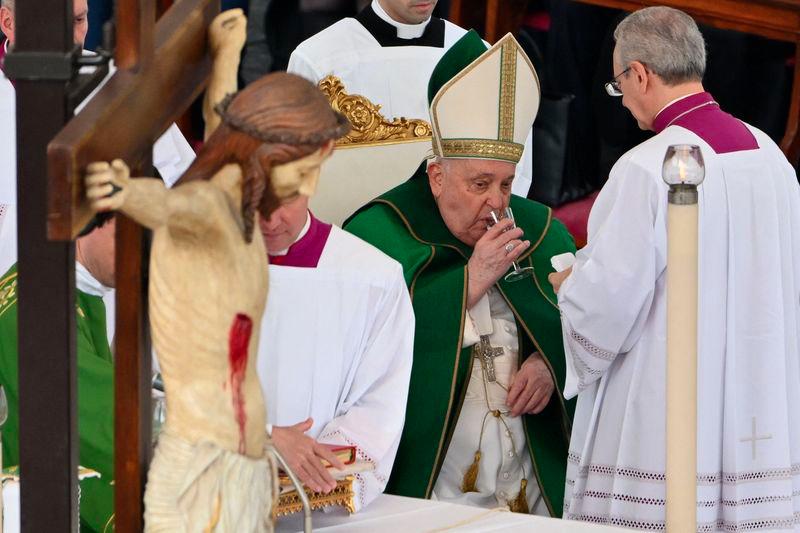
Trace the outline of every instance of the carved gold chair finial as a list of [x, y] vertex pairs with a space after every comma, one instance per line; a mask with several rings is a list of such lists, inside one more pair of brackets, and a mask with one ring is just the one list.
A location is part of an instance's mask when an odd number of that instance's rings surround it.
[[373, 103], [363, 96], [354, 94], [348, 94], [342, 81], [334, 75], [328, 75], [319, 82], [318, 86], [327, 97], [333, 109], [345, 115], [350, 121], [353, 127], [350, 132], [336, 141], [336, 145], [340, 147], [349, 145], [384, 144], [392, 142], [418, 141], [431, 138], [432, 132], [430, 124], [423, 119], [409, 119], [402, 117], [391, 120], [383, 116], [380, 111], [381, 106]]

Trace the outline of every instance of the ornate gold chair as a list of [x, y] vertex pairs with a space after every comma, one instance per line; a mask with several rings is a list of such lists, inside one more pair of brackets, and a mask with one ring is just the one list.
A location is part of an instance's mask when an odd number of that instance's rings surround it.
[[331, 75], [318, 82], [320, 89], [325, 93], [334, 109], [344, 114], [354, 127], [351, 132], [337, 141], [334, 153], [323, 166], [317, 191], [310, 201], [310, 210], [321, 220], [339, 225], [357, 209], [369, 201], [406, 180], [412, 175], [424, 158], [431, 154], [431, 127], [425, 120], [400, 118], [388, 119], [381, 115], [379, 106], [362, 96], [348, 94], [341, 80]]

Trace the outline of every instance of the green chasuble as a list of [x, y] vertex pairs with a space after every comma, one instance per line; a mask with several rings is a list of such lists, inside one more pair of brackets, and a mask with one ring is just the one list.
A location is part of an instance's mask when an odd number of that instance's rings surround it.
[[[77, 332], [79, 465], [98, 471], [102, 478], [85, 479], [80, 484], [80, 515], [81, 531], [112, 531], [113, 501], [113, 452], [114, 448], [113, 399], [113, 363], [107, 339], [105, 307], [101, 297], [77, 291]], [[8, 419], [2, 430], [3, 463], [9, 466], [19, 464], [18, 431], [19, 427], [18, 408], [19, 397], [17, 341], [17, 276], [16, 265], [0, 278], [0, 382], [5, 387], [8, 403]], [[46, 325], [42, 324], [43, 334], [46, 334]], [[43, 389], [40, 394], [48, 394]]]
[[[472, 347], [462, 349], [467, 293], [467, 265], [472, 249], [455, 238], [446, 227], [430, 190], [424, 162], [411, 179], [364, 206], [346, 222], [345, 229], [377, 247], [402, 264], [416, 317], [414, 357], [404, 431], [386, 492], [423, 499], [430, 496], [450, 442], [467, 388], [472, 361]], [[520, 362], [536, 350], [543, 355], [554, 377], [556, 389], [546, 409], [538, 415], [523, 415], [523, 423], [528, 439], [527, 446], [541, 491], [552, 517], [562, 515], [568, 445], [574, 405], [563, 400], [565, 364], [557, 300], [546, 277], [553, 271], [549, 258], [560, 253], [576, 251], [572, 237], [546, 206], [512, 195], [510, 204], [517, 223], [532, 246], [519, 258], [519, 266], [534, 266], [536, 275], [513, 283], [500, 279], [496, 285], [514, 314], [520, 336]]]

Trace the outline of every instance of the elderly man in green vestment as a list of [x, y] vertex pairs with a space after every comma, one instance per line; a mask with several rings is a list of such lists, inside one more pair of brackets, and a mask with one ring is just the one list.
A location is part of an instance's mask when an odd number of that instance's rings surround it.
[[[436, 499], [491, 508], [506, 506], [513, 511], [560, 517], [562, 511], [568, 443], [573, 407], [562, 400], [565, 366], [557, 301], [547, 281], [552, 256], [575, 250], [572, 238], [545, 206], [510, 194], [514, 171], [539, 105], [539, 85], [533, 65], [510, 34], [488, 49], [474, 30], [463, 37], [445, 54], [433, 73], [428, 86], [435, 158], [404, 183], [361, 208], [344, 227], [402, 263], [416, 314], [415, 351], [403, 437], [386, 491], [407, 496]], [[506, 276], [510, 269], [525, 269], [533, 275], [514, 281]]]
[[[107, 214], [99, 218], [99, 225], [76, 241], [76, 294], [79, 457], [80, 465], [99, 472], [101, 477], [81, 480], [80, 517], [81, 531], [103, 532], [113, 530], [113, 440], [114, 434], [113, 411], [113, 362], [107, 338], [105, 306], [102, 297], [114, 284], [114, 220]], [[17, 327], [17, 274], [15, 265], [0, 278], [0, 382], [7, 393], [9, 416], [2, 432], [3, 465], [19, 465], [19, 426], [18, 409], [19, 401]]]

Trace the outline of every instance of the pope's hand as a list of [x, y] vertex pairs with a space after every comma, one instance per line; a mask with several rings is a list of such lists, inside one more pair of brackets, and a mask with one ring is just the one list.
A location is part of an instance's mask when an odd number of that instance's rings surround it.
[[216, 16], [209, 27], [209, 43], [212, 54], [215, 58], [219, 53], [234, 53], [239, 54], [244, 46], [246, 38], [246, 28], [247, 20], [241, 8], [227, 10]]
[[307, 487], [316, 492], [330, 493], [336, 486], [336, 482], [321, 460], [325, 459], [335, 468], [342, 469], [345, 465], [325, 446], [305, 434], [313, 426], [313, 420], [311, 418], [292, 426], [281, 427], [275, 426], [272, 430], [272, 438], [275, 445], [293, 471]]
[[546, 363], [538, 352], [534, 352], [531, 356], [526, 359], [512, 378], [506, 403], [510, 409], [512, 416], [518, 416], [522, 414], [538, 414], [546, 407], [555, 389], [555, 385], [552, 376]]
[[508, 271], [512, 264], [530, 245], [529, 240], [521, 241], [520, 237], [524, 234], [521, 228], [510, 229], [515, 222], [511, 219], [502, 219], [488, 230], [477, 242], [468, 263], [469, 286], [468, 299], [468, 307], [471, 308], [483, 295], [502, 275]]
[[91, 163], [87, 168], [87, 173], [85, 177], [86, 196], [89, 201], [91, 209], [95, 212], [104, 212], [119, 209], [124, 203], [128, 190], [130, 172], [128, 166], [121, 160], [117, 159], [110, 164], [103, 162]]

